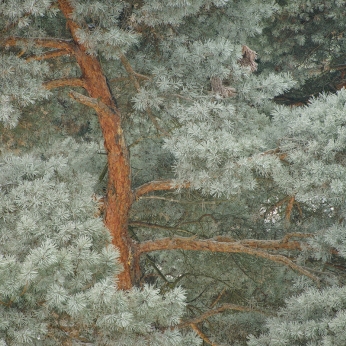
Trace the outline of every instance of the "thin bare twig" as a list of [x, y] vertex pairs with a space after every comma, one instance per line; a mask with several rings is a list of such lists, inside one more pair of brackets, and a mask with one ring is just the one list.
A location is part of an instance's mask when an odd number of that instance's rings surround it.
[[207, 343], [213, 346], [218, 346], [217, 344], [213, 342], [198, 328], [196, 324], [190, 324], [191, 328]]
[[157, 229], [161, 229], [173, 231], [186, 233], [190, 234], [193, 233], [186, 230], [175, 227], [162, 225], [155, 224], [137, 221], [132, 221], [134, 222], [129, 222], [130, 227], [131, 226], [138, 227], [150, 228]]

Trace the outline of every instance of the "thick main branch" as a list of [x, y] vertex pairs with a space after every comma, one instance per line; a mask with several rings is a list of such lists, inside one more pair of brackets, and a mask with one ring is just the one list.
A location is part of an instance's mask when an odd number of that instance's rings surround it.
[[[230, 253], [241, 253], [263, 258], [278, 263], [282, 264], [308, 277], [318, 283], [319, 279], [309, 271], [296, 264], [285, 256], [281, 255], [274, 255], [260, 249], [255, 245], [253, 248], [249, 243], [246, 245], [236, 241], [232, 242], [219, 242], [212, 239], [204, 240], [200, 240], [192, 238], [175, 237], [173, 238], [164, 238], [152, 241], [147, 241], [138, 245], [138, 253], [144, 253], [161, 250], [171, 250], [178, 249], [182, 250], [199, 251], [219, 252]], [[290, 242], [283, 242], [281, 246], [282, 250], [288, 249], [287, 247]], [[263, 246], [265, 241], [261, 241], [263, 242], [258, 244]], [[301, 248], [299, 244], [299, 248], [295, 248], [298, 250]], [[251, 241], [256, 244], [255, 240]], [[272, 243], [276, 241], [268, 241]], [[269, 249], [269, 245], [268, 243], [267, 249]]]

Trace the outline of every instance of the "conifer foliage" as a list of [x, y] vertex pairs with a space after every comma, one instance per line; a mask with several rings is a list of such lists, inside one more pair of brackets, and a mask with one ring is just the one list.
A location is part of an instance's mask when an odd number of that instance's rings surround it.
[[134, 289], [130, 292], [118, 290], [114, 278], [121, 270], [118, 260], [119, 253], [111, 244], [110, 234], [104, 227], [101, 219], [93, 217], [98, 208], [92, 200], [95, 171], [83, 171], [88, 165], [77, 158], [81, 152], [95, 153], [95, 146], [86, 144], [81, 146], [69, 139], [45, 152], [44, 158], [34, 154], [21, 157], [10, 155], [4, 156], [1, 163], [1, 259], [0, 278], [1, 306], [0, 341], [2, 345], [61, 345], [93, 343], [97, 345], [109, 344], [116, 345], [195, 345], [199, 343], [193, 334], [184, 335], [167, 328], [178, 323], [185, 305], [185, 295], [179, 287], [160, 296], [158, 290], [146, 285], [140, 290]]
[[[278, 107], [272, 100], [299, 85], [288, 72], [298, 66], [299, 57], [292, 57], [293, 68], [275, 69], [275, 57], [287, 53], [278, 40], [270, 50], [270, 29], [283, 25], [286, 11], [296, 14], [297, 8], [279, 2], [250, 0], [134, 0], [7, 0], [0, 3], [1, 57], [0, 63], [0, 116], [3, 141], [0, 168], [0, 342], [4, 345], [158, 345], [245, 345], [250, 334], [249, 345], [341, 345], [346, 339], [340, 330], [344, 317], [344, 202], [346, 170], [345, 151], [345, 91], [312, 99], [305, 108]], [[334, 13], [328, 5], [321, 9], [306, 5], [313, 11], [322, 11], [325, 19]], [[297, 316], [300, 301], [307, 309]], [[305, 69], [301, 78], [294, 76], [300, 83], [307, 78]], [[315, 44], [320, 39], [309, 32]], [[261, 56], [267, 65], [261, 67]]]

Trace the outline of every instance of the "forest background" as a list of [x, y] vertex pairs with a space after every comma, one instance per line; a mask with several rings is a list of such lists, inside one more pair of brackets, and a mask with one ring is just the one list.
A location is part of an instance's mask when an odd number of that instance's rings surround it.
[[0, 3], [1, 56], [0, 61], [0, 124], [1, 145], [0, 182], [0, 345], [250, 345], [334, 345], [346, 345], [345, 231], [346, 127], [345, 1], [172, 0], [168, 1], [144, 0], [5, 0]]

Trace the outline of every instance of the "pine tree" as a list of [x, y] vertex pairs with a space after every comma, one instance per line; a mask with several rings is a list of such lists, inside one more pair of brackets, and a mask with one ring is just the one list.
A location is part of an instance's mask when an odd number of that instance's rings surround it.
[[[253, 41], [262, 35], [264, 22], [281, 8], [270, 1], [236, 0], [153, 1], [11, 0], [0, 4], [2, 38], [0, 117], [5, 126], [1, 176], [1, 295], [0, 336], [4, 345], [94, 344], [129, 345], [196, 345], [200, 343], [244, 345], [247, 335], [263, 333], [266, 317], [273, 314], [292, 294], [329, 294], [329, 290], [318, 293], [317, 289], [342, 284], [343, 255], [344, 133], [343, 113], [346, 102], [345, 92], [312, 100], [310, 107], [293, 109], [276, 106], [272, 99], [297, 85], [286, 71], [281, 73], [258, 68]], [[10, 151], [22, 151], [26, 145], [31, 153], [16, 157]], [[257, 53], [264, 56], [264, 48], [256, 47]], [[77, 141], [63, 138], [72, 135]]]

